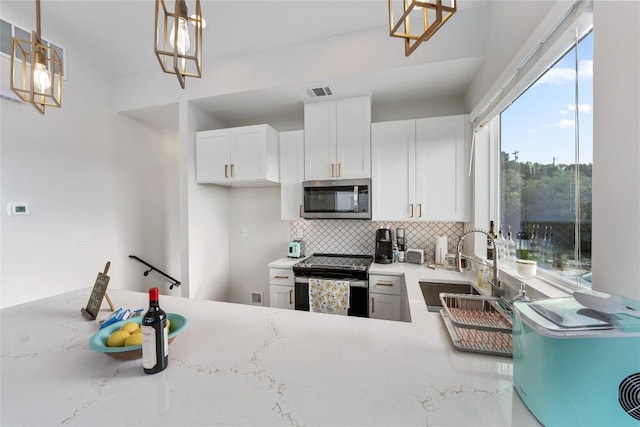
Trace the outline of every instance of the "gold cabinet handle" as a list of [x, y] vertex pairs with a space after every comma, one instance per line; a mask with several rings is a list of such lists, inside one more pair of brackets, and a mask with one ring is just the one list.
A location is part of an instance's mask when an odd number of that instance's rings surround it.
[[377, 281], [376, 284], [376, 286], [384, 286], [391, 287], [393, 286], [393, 282], [389, 281]]
[[341, 163], [338, 163], [338, 177], [341, 177]]
[[333, 163], [331, 163], [331, 177], [335, 177], [335, 164]]
[[293, 290], [289, 290], [289, 303], [290, 305], [293, 304]]
[[231, 164], [230, 167], [230, 172], [231, 172], [230, 174], [232, 179], [234, 176], [234, 164]]
[[413, 218], [414, 216], [414, 205], [412, 204], [410, 204], [410, 217]]
[[420, 203], [419, 205], [418, 203], [419, 211], [418, 217], [421, 218], [422, 216], [422, 204]]
[[228, 175], [228, 169], [229, 165], [225, 164], [225, 170], [224, 174], [225, 178], [226, 178], [230, 177]]
[[375, 313], [375, 298], [373, 297], [371, 297], [372, 306], [371, 306], [372, 308], [371, 313]]
[[279, 275], [275, 275], [274, 278], [277, 279], [288, 279], [289, 276]]
[[299, 216], [301, 219], [303, 215], [302, 212], [302, 205], [299, 205]]

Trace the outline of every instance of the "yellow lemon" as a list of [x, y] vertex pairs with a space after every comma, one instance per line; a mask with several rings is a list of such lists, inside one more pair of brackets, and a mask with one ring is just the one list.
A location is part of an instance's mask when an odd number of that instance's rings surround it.
[[166, 319], [167, 329], [169, 331], [171, 331], [170, 326], [170, 321], [168, 318]]
[[135, 332], [135, 331], [139, 329], [139, 325], [135, 322], [126, 322], [120, 329], [120, 330], [125, 331], [131, 334]]
[[130, 346], [141, 345], [142, 343], [142, 333], [140, 332], [134, 332], [127, 338], [124, 344], [124, 346]]
[[107, 346], [112, 347], [122, 347], [124, 344], [126, 340], [130, 335], [130, 333], [126, 331], [120, 330], [113, 332], [108, 338], [107, 342]]

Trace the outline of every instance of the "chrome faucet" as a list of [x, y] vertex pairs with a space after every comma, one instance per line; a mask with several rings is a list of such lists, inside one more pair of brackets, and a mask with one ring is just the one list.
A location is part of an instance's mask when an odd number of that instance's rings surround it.
[[[497, 297], [503, 296], [504, 292], [498, 277], [498, 264], [497, 255], [498, 253], [495, 239], [488, 233], [479, 229], [473, 229], [462, 234], [458, 241], [457, 246], [456, 267], [456, 271], [462, 272], [462, 259], [463, 257], [469, 260], [485, 266], [493, 270], [492, 291], [491, 295]], [[493, 265], [478, 261], [474, 258], [462, 254], [462, 244], [465, 237], [472, 233], [480, 233], [486, 235], [488, 239], [492, 242], [494, 249], [494, 256]]]

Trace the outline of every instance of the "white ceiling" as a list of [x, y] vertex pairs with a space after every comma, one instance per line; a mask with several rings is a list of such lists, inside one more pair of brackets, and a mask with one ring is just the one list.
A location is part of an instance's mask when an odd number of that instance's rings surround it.
[[[388, 35], [388, 0], [226, 0], [201, 0], [203, 15], [207, 23], [204, 33], [203, 63], [276, 49], [303, 42], [316, 41], [349, 33], [378, 30]], [[153, 50], [154, 0], [42, 0], [42, 31], [45, 39], [49, 35], [73, 41], [75, 49], [80, 49], [103, 68], [118, 77], [157, 69], [161, 73]], [[480, 50], [448, 62], [413, 61], [402, 67], [394, 67], [330, 82], [332, 87], [373, 94], [377, 102], [401, 102], [421, 96], [439, 96], [449, 94], [459, 94], [467, 88], [482, 62], [485, 52]], [[224, 121], [245, 120], [266, 115], [301, 114], [300, 105], [304, 96], [299, 87], [281, 87], [226, 95], [216, 98], [219, 103], [207, 98], [197, 101], [199, 106]], [[14, 23], [31, 29], [35, 24], [35, 0], [1, 0], [2, 16], [9, 10]], [[458, 0], [458, 11], [435, 37], [445, 37], [448, 27], [455, 28], [455, 18], [463, 12], [477, 14], [481, 20], [489, 5], [487, 0]], [[404, 49], [402, 39], [395, 39], [399, 53]], [[256, 102], [257, 98], [268, 102]]]

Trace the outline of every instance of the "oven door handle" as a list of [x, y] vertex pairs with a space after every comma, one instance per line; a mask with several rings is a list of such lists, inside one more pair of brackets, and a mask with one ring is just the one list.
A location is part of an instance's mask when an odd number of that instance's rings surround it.
[[[370, 283], [366, 280], [349, 280], [349, 285], [351, 287], [368, 288]], [[302, 283], [304, 284], [309, 283], [309, 278], [305, 277], [295, 276], [295, 283]], [[330, 279], [326, 278], [318, 277], [318, 279], [325, 280], [347, 280], [349, 279]]]

